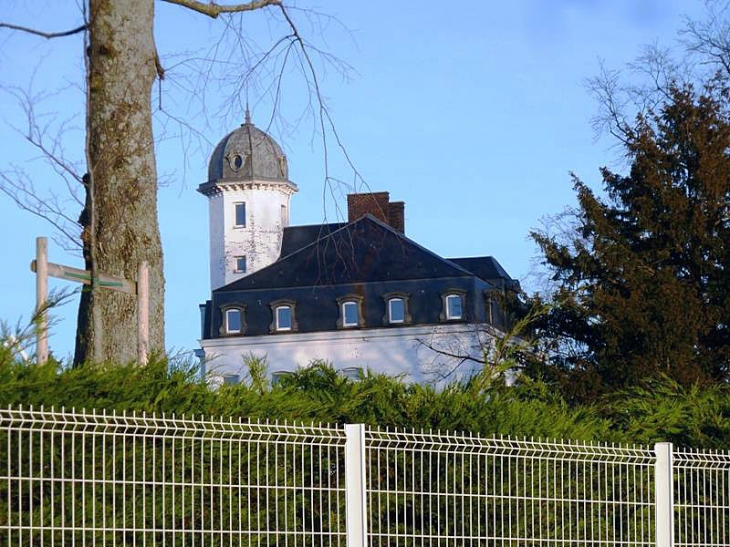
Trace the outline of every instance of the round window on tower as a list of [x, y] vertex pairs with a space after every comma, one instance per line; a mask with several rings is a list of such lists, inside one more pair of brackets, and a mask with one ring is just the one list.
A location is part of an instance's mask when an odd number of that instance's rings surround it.
[[233, 171], [239, 171], [242, 167], [244, 163], [243, 157], [239, 154], [230, 154], [227, 158], [228, 162], [230, 166]]

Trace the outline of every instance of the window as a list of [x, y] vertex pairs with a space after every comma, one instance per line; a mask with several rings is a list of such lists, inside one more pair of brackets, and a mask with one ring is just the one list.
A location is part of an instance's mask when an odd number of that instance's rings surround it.
[[235, 260], [234, 273], [246, 273], [247, 264], [246, 261], [246, 256], [238, 256], [233, 260]]
[[240, 383], [240, 378], [238, 374], [228, 373], [222, 375], [223, 384], [226, 385], [235, 385], [239, 383]]
[[230, 334], [234, 334], [241, 333], [242, 327], [242, 323], [241, 310], [236, 308], [235, 308], [225, 310], [225, 333]]
[[341, 369], [338, 371], [339, 375], [346, 379], [354, 381], [361, 380], [364, 376], [364, 370], [360, 367], [347, 367]]
[[290, 306], [278, 306], [276, 309], [276, 331], [288, 331], [292, 329], [292, 310]]
[[347, 295], [336, 300], [340, 310], [340, 313], [337, 322], [337, 328], [350, 328], [364, 326], [365, 322], [362, 313], [362, 297], [357, 295]]
[[458, 294], [449, 294], [445, 296], [445, 302], [446, 320], [455, 320], [462, 319], [463, 314], [462, 305], [462, 295]]
[[245, 202], [235, 203], [235, 227], [246, 227], [246, 207]]
[[396, 325], [409, 324], [413, 321], [409, 313], [408, 304], [409, 294], [400, 292], [392, 292], [382, 296], [385, 303], [385, 313], [383, 320], [383, 325]]
[[201, 331], [200, 337], [204, 339], [206, 332], [205, 326], [206, 312], [206, 306], [205, 304], [201, 304], [199, 305], [200, 315], [200, 320]]
[[290, 377], [294, 374], [289, 371], [274, 371], [271, 376], [271, 381], [272, 385], [277, 385], [281, 383], [287, 381], [285, 380]]
[[392, 298], [388, 300], [388, 313], [389, 323], [403, 323], [405, 320], [405, 309], [404, 300], [401, 298]]
[[296, 305], [293, 300], [282, 299], [271, 302], [269, 305], [272, 312], [272, 322], [268, 330], [273, 333], [278, 332], [298, 331], [298, 326], [296, 316]]
[[233, 171], [239, 171], [244, 164], [244, 158], [239, 154], [234, 154], [227, 157], [229, 165]]
[[242, 334], [246, 331], [245, 314], [245, 305], [239, 304], [227, 304], [222, 307], [222, 321], [219, 330], [220, 335], [224, 336], [229, 335], [237, 335]]
[[343, 327], [349, 327], [358, 326], [358, 303], [351, 301], [347, 301], [342, 304], [342, 319]]
[[283, 227], [287, 227], [289, 224], [288, 213], [287, 206], [285, 205], [281, 205], [281, 223]]

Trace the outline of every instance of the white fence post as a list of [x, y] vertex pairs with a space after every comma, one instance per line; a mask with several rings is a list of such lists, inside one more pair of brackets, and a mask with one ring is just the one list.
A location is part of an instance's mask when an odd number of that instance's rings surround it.
[[655, 444], [656, 461], [655, 466], [656, 525], [656, 547], [674, 547], [674, 487], [673, 464], [673, 450], [672, 443], [662, 442]]
[[345, 456], [346, 539], [346, 547], [365, 547], [367, 542], [366, 468], [365, 463], [365, 424], [345, 424], [346, 437]]

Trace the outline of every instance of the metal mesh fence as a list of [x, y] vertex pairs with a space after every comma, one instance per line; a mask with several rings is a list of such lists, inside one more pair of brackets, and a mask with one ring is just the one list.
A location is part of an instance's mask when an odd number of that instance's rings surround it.
[[730, 546], [730, 452], [673, 451], [668, 443], [645, 447], [481, 437], [454, 433], [390, 431], [356, 425], [329, 427], [157, 415], [21, 409], [0, 409], [0, 546], [110, 545], [171, 546], [420, 546], [654, 546], [711, 547]]
[[0, 409], [0, 545], [187, 545], [194, 546], [217, 545], [344, 545], [344, 432], [339, 428], [146, 415]]
[[537, 545], [654, 545], [654, 453], [648, 448], [554, 442], [547, 442], [425, 433], [369, 430], [366, 434], [370, 545], [489, 545], [512, 546]]
[[675, 514], [674, 531], [675, 545], [680, 546], [713, 547], [730, 545], [730, 453], [678, 450], [673, 453]]

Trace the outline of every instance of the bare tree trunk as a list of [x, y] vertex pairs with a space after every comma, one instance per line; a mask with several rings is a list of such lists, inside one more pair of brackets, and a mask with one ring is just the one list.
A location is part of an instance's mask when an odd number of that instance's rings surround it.
[[[83, 240], [87, 269], [136, 280], [139, 263], [147, 260], [149, 267], [150, 299], [150, 347], [152, 351], [164, 349], [164, 293], [163, 260], [157, 216], [157, 179], [152, 130], [151, 90], [156, 74], [156, 50], [153, 37], [154, 0], [90, 0], [88, 64], [88, 170], [90, 195], [87, 199], [86, 230], [91, 230]], [[75, 361], [79, 363], [88, 359], [127, 362], [135, 359], [137, 351], [137, 317], [135, 296], [98, 289], [83, 293], [80, 306]], [[95, 340], [102, 355], [94, 355]], [[97, 329], [89, 318], [99, 317]]]

